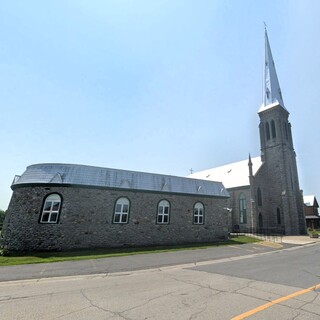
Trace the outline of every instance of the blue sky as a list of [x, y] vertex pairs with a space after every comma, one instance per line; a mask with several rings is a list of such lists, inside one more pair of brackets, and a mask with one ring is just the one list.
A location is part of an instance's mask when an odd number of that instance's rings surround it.
[[191, 168], [196, 171], [246, 159], [249, 155], [258, 156], [260, 152], [257, 112], [262, 102], [262, 79], [264, 44], [263, 20], [267, 23], [269, 37], [286, 108], [289, 109], [301, 186], [305, 195], [314, 194], [320, 199], [319, 144], [320, 132], [319, 128], [320, 102], [319, 88], [320, 62], [320, 2], [316, 0], [286, 1], [140, 0], [66, 0], [46, 1], [2, 0], [0, 8], [0, 106], [1, 110], [0, 209], [6, 209], [11, 196], [10, 186], [15, 174], [21, 175], [28, 165], [47, 162], [72, 163], [185, 176], [189, 174]]

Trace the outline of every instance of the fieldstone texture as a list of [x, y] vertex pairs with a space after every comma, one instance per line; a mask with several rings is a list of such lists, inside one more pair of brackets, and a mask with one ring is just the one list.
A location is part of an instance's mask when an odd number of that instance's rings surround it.
[[[260, 119], [260, 136], [263, 165], [257, 173], [251, 180], [251, 185], [256, 213], [258, 229], [280, 232], [289, 235], [306, 234], [306, 228], [303, 204], [303, 197], [299, 185], [296, 157], [294, 149], [290, 122], [288, 120], [289, 113], [279, 105], [278, 105], [259, 113]], [[258, 187], [260, 189], [262, 198], [261, 204], [257, 198]], [[272, 122], [275, 127], [267, 134], [268, 128]], [[277, 211], [280, 211], [280, 222], [277, 218]]]
[[[202, 242], [210, 242], [227, 238], [228, 234], [228, 214], [225, 209], [228, 199], [219, 197], [175, 194], [162, 192], [145, 192], [134, 190], [127, 190], [70, 186], [39, 186], [35, 185], [15, 188], [7, 213], [3, 233], [2, 246], [9, 250], [23, 251], [36, 250], [65, 250], [85, 248], [136, 246], [167, 245]], [[39, 222], [45, 197], [52, 193], [58, 193], [62, 198], [62, 205], [58, 223], [54, 224], [44, 224]], [[127, 197], [130, 202], [129, 222], [125, 224], [113, 224], [114, 205], [119, 197]], [[166, 225], [157, 224], [156, 220], [158, 203], [164, 199], [170, 202], [170, 223]], [[204, 206], [204, 225], [193, 225], [193, 209], [196, 202], [201, 202]]]

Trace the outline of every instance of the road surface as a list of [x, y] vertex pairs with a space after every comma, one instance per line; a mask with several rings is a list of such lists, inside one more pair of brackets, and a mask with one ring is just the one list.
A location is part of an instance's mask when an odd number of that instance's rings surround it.
[[[62, 263], [55, 264], [56, 268], [42, 265], [11, 267], [1, 267], [2, 280], [0, 284], [0, 319], [37, 319], [41, 320], [52, 319], [108, 319], [112, 320], [121, 319], [133, 320], [154, 319], [176, 320], [183, 319], [198, 320], [215, 319], [275, 319], [280, 320], [284, 319], [307, 320], [320, 319], [320, 258], [320, 243], [303, 246], [295, 246], [279, 249], [256, 244], [212, 249], [207, 251], [197, 250], [182, 253], [142, 255], [131, 257], [95, 260], [84, 262], [77, 262], [75, 267]], [[22, 280], [24, 269], [27, 280]], [[64, 273], [62, 269], [67, 266]]]

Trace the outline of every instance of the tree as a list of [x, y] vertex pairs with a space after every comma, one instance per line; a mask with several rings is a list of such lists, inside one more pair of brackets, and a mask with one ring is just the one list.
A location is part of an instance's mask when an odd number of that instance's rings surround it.
[[3, 223], [5, 216], [5, 211], [4, 211], [0, 209], [0, 231], [2, 229]]

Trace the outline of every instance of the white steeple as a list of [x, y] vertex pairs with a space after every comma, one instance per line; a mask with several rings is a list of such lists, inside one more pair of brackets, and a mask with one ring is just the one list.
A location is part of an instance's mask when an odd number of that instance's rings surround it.
[[273, 59], [266, 29], [265, 30], [265, 53], [264, 68], [263, 99], [263, 103], [259, 111], [266, 109], [279, 104], [285, 109], [281, 91], [276, 71], [275, 65]]

